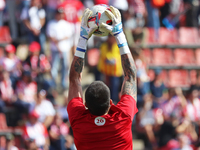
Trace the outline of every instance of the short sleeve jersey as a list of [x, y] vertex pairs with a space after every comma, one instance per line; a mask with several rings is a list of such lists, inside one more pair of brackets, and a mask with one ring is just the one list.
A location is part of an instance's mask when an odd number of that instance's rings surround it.
[[138, 110], [136, 106], [136, 102], [132, 96], [127, 95], [123, 95], [117, 105], [112, 104], [108, 113], [108, 114], [100, 116], [96, 116], [91, 114], [88, 109], [86, 109], [84, 104], [82, 98], [78, 97], [75, 98], [70, 101], [67, 107], [69, 118], [73, 131], [74, 136], [75, 144], [78, 150], [89, 150], [93, 149], [98, 150], [132, 150], [132, 134], [131, 129], [132, 121], [134, 116]]

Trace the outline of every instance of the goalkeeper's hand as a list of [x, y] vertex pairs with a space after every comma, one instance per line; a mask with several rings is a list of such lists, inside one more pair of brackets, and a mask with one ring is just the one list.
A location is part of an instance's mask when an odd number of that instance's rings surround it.
[[107, 31], [108, 32], [112, 35], [115, 36], [122, 32], [123, 30], [122, 28], [121, 15], [118, 9], [112, 6], [110, 6], [110, 10], [112, 11], [106, 10], [105, 12], [108, 17], [112, 20], [112, 25], [109, 25], [105, 23], [101, 23], [100, 25], [100, 29], [103, 30]]
[[93, 33], [98, 27], [89, 28], [88, 25], [88, 20], [91, 15], [92, 15], [92, 11], [88, 8], [86, 9], [85, 10], [82, 17], [81, 28], [80, 36], [85, 39], [88, 40], [91, 36]]

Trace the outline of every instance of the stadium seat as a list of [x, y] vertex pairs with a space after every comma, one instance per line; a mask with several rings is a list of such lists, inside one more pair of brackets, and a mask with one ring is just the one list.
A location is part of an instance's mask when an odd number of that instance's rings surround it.
[[168, 75], [169, 73], [169, 86], [172, 87], [189, 87], [190, 85], [189, 77], [188, 72], [187, 70], [169, 70]]
[[145, 42], [147, 45], [156, 44], [158, 43], [156, 36], [156, 32], [154, 28], [145, 28]]
[[151, 54], [152, 56], [151, 51], [150, 49], [143, 49], [142, 52], [142, 56], [144, 56], [145, 61], [147, 64], [148, 65], [152, 63], [151, 57], [152, 58]]
[[0, 43], [10, 43], [12, 40], [10, 35], [10, 31], [8, 27], [4, 26], [2, 27], [0, 27]]
[[87, 55], [88, 60], [88, 64], [92, 67], [97, 65], [99, 60], [100, 54], [100, 53], [99, 49], [95, 48], [88, 50]]
[[0, 131], [5, 130], [8, 128], [6, 120], [6, 117], [4, 113], [0, 113]]
[[195, 52], [196, 65], [200, 66], [200, 49], [196, 49]]
[[162, 27], [159, 29], [159, 44], [165, 44], [163, 45], [170, 44], [178, 44], [178, 33], [176, 29], [169, 30], [169, 29]]
[[198, 30], [197, 28], [193, 28], [181, 27], [179, 30], [179, 43], [183, 45], [198, 44], [198, 39], [199, 41], [198, 34]]
[[152, 59], [153, 65], [160, 66], [171, 65], [173, 64], [173, 60], [172, 53], [171, 49], [161, 49], [157, 48], [153, 50], [152, 54], [153, 56], [153, 61]]
[[197, 71], [196, 70], [192, 70], [189, 72], [189, 76], [191, 84], [195, 84], [197, 80], [196, 75], [197, 75]]
[[175, 49], [174, 52], [174, 58], [175, 64], [179, 66], [186, 65], [195, 65], [194, 51], [191, 49]]

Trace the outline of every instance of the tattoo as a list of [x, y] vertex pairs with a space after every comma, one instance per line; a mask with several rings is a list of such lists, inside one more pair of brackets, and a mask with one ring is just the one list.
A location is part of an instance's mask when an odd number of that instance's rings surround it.
[[133, 59], [131, 55], [132, 54], [126, 54], [121, 56], [122, 62], [122, 66], [124, 71], [125, 77], [122, 89], [122, 95], [125, 94], [131, 95], [136, 101], [137, 97], [137, 92], [136, 75], [136, 67]]
[[77, 73], [81, 73], [83, 68], [83, 60], [84, 62], [83, 58], [77, 57], [77, 59], [75, 61], [74, 66], [75, 70]]

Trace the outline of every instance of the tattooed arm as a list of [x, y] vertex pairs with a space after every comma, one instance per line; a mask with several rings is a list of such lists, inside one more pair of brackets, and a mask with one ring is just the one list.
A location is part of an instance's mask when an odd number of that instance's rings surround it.
[[69, 78], [69, 89], [68, 102], [72, 99], [76, 97], [80, 97], [83, 98], [82, 92], [81, 81], [81, 73], [83, 69], [84, 58], [86, 50], [88, 38], [89, 39], [93, 33], [97, 28], [98, 27], [89, 28], [87, 24], [88, 22], [88, 18], [92, 15], [92, 11], [91, 10], [87, 8], [84, 12], [82, 18], [81, 26], [81, 30], [80, 35], [75, 54], [73, 61], [71, 65], [70, 73]]
[[124, 94], [131, 95], [137, 102], [137, 92], [136, 75], [136, 67], [133, 59], [131, 53], [126, 54], [122, 55], [121, 56], [122, 65], [124, 72], [124, 77], [125, 75], [123, 83], [121, 90], [121, 94], [124, 95]]
[[68, 102], [72, 99], [76, 97], [81, 97], [81, 98], [83, 97], [82, 94], [81, 77], [81, 73], [83, 69], [84, 58], [83, 60], [83, 58], [74, 56], [73, 63], [72, 61], [69, 77], [69, 89]]
[[119, 11], [119, 10], [112, 6], [110, 6], [110, 11], [108, 10], [105, 11], [105, 13], [112, 21], [112, 25], [110, 25], [103, 23], [100, 24], [100, 28], [104, 29], [102, 30], [106, 30], [111, 33], [110, 34], [114, 36], [116, 40], [120, 51], [122, 63], [122, 65], [125, 77], [123, 83], [121, 91], [122, 96], [124, 94], [130, 95], [136, 100], [137, 95], [136, 78], [136, 69], [134, 61], [130, 52], [126, 38], [123, 32], [122, 24], [121, 19], [121, 15]]

